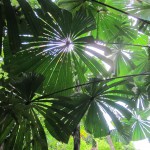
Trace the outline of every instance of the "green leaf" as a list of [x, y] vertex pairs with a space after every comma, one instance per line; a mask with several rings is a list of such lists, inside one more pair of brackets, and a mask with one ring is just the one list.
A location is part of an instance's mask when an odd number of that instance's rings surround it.
[[87, 113], [85, 121], [85, 129], [90, 133], [96, 138], [101, 137], [103, 137], [109, 134], [109, 128], [105, 118], [104, 115], [100, 109], [100, 107], [98, 103], [94, 101], [93, 101], [90, 106]]
[[114, 102], [110, 100], [105, 100], [106, 103], [117, 110], [117, 111], [121, 113], [126, 117], [124, 118], [130, 119], [132, 114], [132, 113], [123, 106]]
[[[12, 127], [13, 127], [14, 121], [13, 123], [12, 119], [8, 119], [8, 117], [5, 122], [5, 124], [3, 124], [4, 128], [0, 133], [0, 144], [2, 144], [6, 137], [9, 133], [10, 132]], [[2, 125], [1, 126], [2, 128]]]
[[59, 20], [61, 16], [61, 12], [59, 11], [61, 11], [58, 6], [51, 1], [52, 0], [37, 0], [39, 4], [40, 4], [42, 8], [45, 12], [46, 14], [46, 12], [50, 12], [56, 20], [58, 19]]
[[115, 114], [105, 105], [101, 102], [100, 104], [105, 110], [112, 120], [115, 125], [115, 126], [118, 131], [118, 132], [123, 133], [123, 127], [121, 123]]
[[35, 13], [32, 8], [26, 0], [21, 1], [23, 0], [17, 0], [19, 4], [22, 9], [24, 16], [25, 14], [26, 19], [28, 22], [30, 26], [33, 33], [36, 37], [40, 35], [41, 33], [42, 35], [42, 30], [41, 26], [40, 21], [35, 14]]
[[10, 0], [6, 0], [2, 2], [4, 2], [4, 4], [5, 12], [7, 21], [8, 33], [9, 39], [9, 43], [11, 50], [12, 53], [14, 54], [18, 51], [20, 50], [20, 41], [18, 27], [16, 17], [15, 12], [12, 6], [11, 7], [11, 3]]
[[24, 137], [26, 130], [26, 124], [24, 124], [23, 121], [20, 125], [20, 126], [18, 130], [18, 134], [16, 134], [16, 139], [14, 147], [14, 149], [23, 149], [23, 145]]
[[[68, 87], [68, 85], [72, 86], [75, 84], [74, 79], [77, 74], [75, 71], [75, 65], [77, 61], [81, 61], [89, 68], [90, 72], [97, 75], [100, 73], [107, 74], [106, 70], [104, 68], [99, 61], [95, 60], [87, 55], [85, 56], [84, 49], [88, 43], [90, 41], [94, 42], [92, 37], [85, 34], [95, 28], [95, 23], [92, 17], [88, 16], [82, 11], [80, 11], [73, 15], [69, 12], [65, 11], [61, 11], [61, 18], [54, 19], [52, 15], [48, 12], [47, 15], [41, 17], [41, 19], [44, 24], [44, 31], [43, 35], [36, 40], [30, 35], [23, 35], [21, 36], [23, 40], [22, 45], [23, 50], [19, 52], [13, 57], [7, 58], [11, 63], [6, 67], [10, 69], [9, 71], [12, 75], [16, 75], [21, 72], [25, 72], [34, 71], [45, 76], [45, 80], [43, 86], [39, 90], [41, 94], [44, 88], [44, 93], [52, 93], [58, 90], [61, 90]], [[72, 92], [71, 90], [63, 93], [59, 93], [59, 95], [68, 95]], [[17, 66], [21, 64], [22, 68]], [[30, 42], [26, 42], [27, 39]], [[83, 74], [83, 75], [85, 79], [85, 74]], [[64, 84], [60, 83], [64, 82]], [[87, 35], [84, 37], [82, 36]], [[82, 82], [83, 83], [84, 79]]]

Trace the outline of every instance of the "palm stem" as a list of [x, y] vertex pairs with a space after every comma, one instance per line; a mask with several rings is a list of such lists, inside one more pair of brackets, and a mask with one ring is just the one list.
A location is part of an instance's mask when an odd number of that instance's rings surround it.
[[80, 124], [78, 124], [78, 125], [74, 130], [73, 136], [74, 142], [74, 150], [80, 150]]
[[93, 83], [97, 83], [106, 81], [110, 81], [115, 79], [126, 78], [136, 77], [141, 76], [146, 76], [150, 75], [150, 73], [144, 73], [140, 74], [136, 74], [123, 76], [116, 77], [105, 79], [100, 79], [96, 81], [89, 82], [77, 85], [67, 88], [66, 88], [62, 90], [57, 91], [52, 93], [41, 96], [32, 100], [33, 101], [45, 98], [49, 98], [48, 97], [53, 95], [59, 93], [72, 89], [79, 87], [88, 85]]
[[115, 148], [112, 140], [109, 134], [108, 136], [107, 134], [106, 138], [110, 147], [111, 150], [115, 150]]
[[132, 46], [137, 47], [141, 47], [150, 48], [150, 46], [146, 45], [141, 45], [137, 44], [133, 45], [135, 44], [122, 43], [111, 43], [107, 42], [109, 43], [105, 42], [103, 43], [108, 44], [114, 45], [112, 44], [121, 45]]

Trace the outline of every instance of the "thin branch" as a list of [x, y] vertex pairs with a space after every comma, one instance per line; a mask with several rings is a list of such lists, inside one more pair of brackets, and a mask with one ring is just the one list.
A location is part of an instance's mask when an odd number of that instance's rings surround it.
[[100, 2], [96, 0], [88, 0], [99, 4], [100, 4], [106, 7], [108, 7], [112, 9], [127, 15], [130, 16], [131, 16], [137, 19], [138, 20], [139, 20], [148, 24], [150, 24], [150, 21], [143, 19], [129, 13], [114, 7], [104, 3]]
[[52, 95], [66, 91], [74, 88], [85, 86], [93, 83], [97, 83], [106, 81], [110, 81], [115, 79], [124, 78], [134, 77], [141, 76], [146, 76], [150, 75], [150, 73], [144, 73], [140, 74], [136, 74], [123, 76], [110, 78], [108, 79], [100, 79], [96, 81], [89, 82], [81, 84], [67, 88], [66, 88], [62, 90], [57, 91], [46, 95], [44, 95], [34, 99], [33, 101], [45, 98], [47, 98]]

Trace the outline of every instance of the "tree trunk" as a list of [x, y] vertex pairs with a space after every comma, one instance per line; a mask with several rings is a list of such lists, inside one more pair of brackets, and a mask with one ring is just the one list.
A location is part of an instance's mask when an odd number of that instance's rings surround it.
[[106, 135], [107, 140], [111, 150], [115, 150], [115, 147], [114, 146], [111, 138], [109, 134], [107, 137]]
[[75, 129], [73, 134], [74, 144], [74, 150], [80, 150], [80, 124], [78, 124], [78, 125]]
[[3, 30], [3, 26], [4, 22], [3, 24], [2, 10], [2, 5], [0, 3], [0, 56], [2, 52], [2, 44]]
[[98, 150], [97, 142], [93, 139], [92, 144], [92, 149], [90, 150]]
[[0, 146], [0, 150], [3, 150], [4, 148], [4, 144], [1, 144]]

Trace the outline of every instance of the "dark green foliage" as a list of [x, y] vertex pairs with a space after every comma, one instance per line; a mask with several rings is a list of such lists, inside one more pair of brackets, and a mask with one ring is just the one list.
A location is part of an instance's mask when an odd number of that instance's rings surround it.
[[16, 18], [15, 10], [14, 9], [11, 5], [11, 4], [10, 0], [3, 0], [3, 4], [2, 7], [4, 4], [4, 8], [5, 16], [7, 20], [8, 33], [9, 41], [10, 48], [13, 54], [15, 54], [20, 48], [20, 42], [19, 33], [18, 26]]
[[[149, 115], [149, 100], [150, 94], [149, 81], [149, 77], [142, 77], [149, 73], [150, 52], [149, 51], [149, 34], [150, 26], [148, 13], [149, 5], [148, 1], [140, 1], [132, 2], [123, 0], [119, 1], [105, 0], [100, 1], [92, 0], [57, 0], [56, 4], [49, 0], [34, 0], [30, 1], [24, 0], [0, 0], [0, 51], [1, 55], [0, 60], [0, 75], [1, 73], [0, 86], [0, 145], [4, 144], [4, 149], [12, 149], [16, 150], [27, 149], [43, 150], [48, 149], [47, 139], [45, 131], [49, 133], [58, 140], [67, 143], [74, 130], [83, 117], [83, 119], [86, 130], [95, 137], [103, 137], [110, 134], [110, 128], [107, 121], [114, 126], [118, 135], [126, 141], [132, 140], [138, 140], [149, 136], [149, 122], [147, 118]], [[92, 82], [86, 83], [92, 77]], [[123, 79], [124, 75], [126, 79]]]
[[[36, 149], [48, 149], [46, 137], [41, 118], [44, 117], [46, 125], [47, 130], [57, 139], [63, 142], [67, 143], [71, 134], [73, 130], [80, 120], [78, 120], [82, 118], [74, 118], [73, 114], [68, 114], [63, 111], [65, 101], [71, 101], [70, 99], [61, 97], [57, 98], [52, 98], [33, 100], [39, 96], [35, 94], [37, 90], [43, 82], [43, 76], [32, 73], [24, 74], [19, 78], [17, 82], [13, 81], [6, 85], [5, 89], [1, 90], [0, 111], [0, 119], [1, 117], [0, 126], [0, 146], [3, 142], [4, 146], [4, 149], [31, 149], [29, 148]], [[72, 110], [74, 105], [69, 105], [69, 109]], [[71, 118], [71, 121], [67, 119]], [[65, 122], [68, 120], [69, 123]], [[70, 122], [73, 120], [75, 122]]]
[[[54, 91], [63, 89], [68, 87], [74, 85], [75, 75], [81, 84], [86, 81], [86, 79], [82, 67], [83, 65], [93, 73], [94, 76], [100, 74], [108, 76], [109, 74], [101, 64], [101, 60], [111, 65], [112, 61], [108, 59], [104, 56], [100, 54], [98, 55], [93, 51], [89, 48], [86, 48], [86, 46], [98, 47], [102, 48], [107, 51], [110, 50], [102, 46], [101, 46], [94, 42], [94, 38], [91, 36], [83, 36], [88, 32], [96, 28], [93, 19], [87, 15], [82, 11], [77, 12], [74, 16], [69, 12], [62, 10], [59, 15], [61, 19], [54, 20], [51, 16], [52, 15], [48, 13], [44, 15], [42, 14], [39, 15], [44, 25], [44, 31], [42, 35], [36, 40], [32, 35], [21, 35], [22, 41], [22, 50], [12, 57], [5, 57], [9, 64], [5, 66], [12, 70], [9, 70], [10, 74], [15, 75], [19, 74], [20, 72], [29, 71], [34, 71], [41, 74], [45, 76], [44, 88], [46, 93], [54, 92]], [[96, 57], [98, 59], [94, 59], [84, 52], [85, 49]], [[63, 81], [65, 81], [64, 84], [59, 84]], [[70, 91], [67, 91], [66, 94], [70, 94]], [[22, 66], [18, 68], [18, 64]]]
[[37, 17], [35, 13], [32, 8], [27, 1], [23, 0], [18, 0], [18, 2], [20, 6], [22, 9], [24, 16], [25, 14], [26, 19], [29, 24], [34, 35], [35, 36], [37, 37], [38, 36], [42, 34], [42, 29], [40, 23], [40, 21]]

